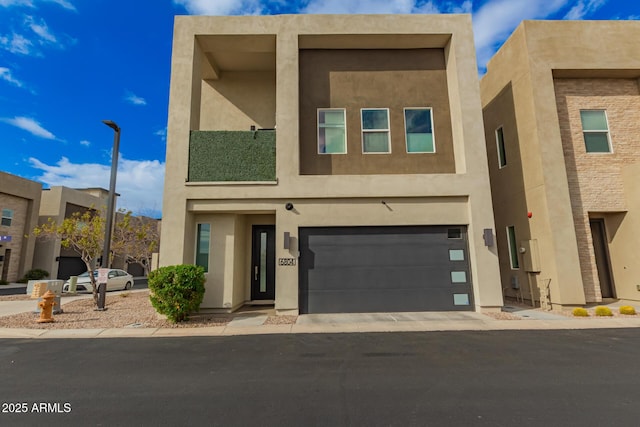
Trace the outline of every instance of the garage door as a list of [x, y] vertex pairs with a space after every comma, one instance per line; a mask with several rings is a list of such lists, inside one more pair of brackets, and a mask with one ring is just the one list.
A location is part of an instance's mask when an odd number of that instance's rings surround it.
[[68, 280], [71, 275], [78, 275], [86, 271], [87, 271], [86, 265], [80, 257], [65, 257], [61, 256], [59, 259], [58, 272], [57, 279]]
[[411, 226], [407, 227], [359, 227], [299, 228], [300, 261], [299, 268], [299, 305], [301, 313], [380, 312], [473, 310], [473, 299], [468, 257], [466, 226]]

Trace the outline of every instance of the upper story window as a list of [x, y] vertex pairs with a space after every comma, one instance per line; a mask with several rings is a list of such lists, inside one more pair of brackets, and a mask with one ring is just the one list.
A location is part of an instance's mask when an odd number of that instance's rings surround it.
[[2, 209], [2, 215], [0, 224], [3, 226], [11, 226], [12, 221], [14, 213], [14, 211], [10, 209]]
[[408, 153], [435, 153], [435, 148], [433, 131], [432, 108], [404, 108], [406, 148]]
[[581, 110], [580, 113], [585, 144], [586, 152], [591, 153], [608, 153], [612, 152], [607, 119], [605, 110]]
[[341, 108], [331, 108], [327, 109], [318, 109], [317, 130], [318, 128], [318, 154], [346, 154], [346, 127], [345, 129], [346, 116], [345, 109]]
[[390, 141], [389, 110], [386, 108], [371, 108], [369, 109], [361, 109], [362, 131], [362, 145], [363, 153], [390, 153]]
[[495, 132], [496, 136], [497, 151], [498, 155], [499, 168], [503, 168], [507, 165], [505, 145], [504, 138], [503, 128], [499, 127]]

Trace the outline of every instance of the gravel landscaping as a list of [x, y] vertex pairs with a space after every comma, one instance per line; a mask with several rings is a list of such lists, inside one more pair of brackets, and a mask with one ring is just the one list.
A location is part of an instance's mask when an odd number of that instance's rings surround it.
[[[62, 305], [63, 313], [54, 316], [55, 323], [36, 323], [40, 315], [32, 312], [0, 317], [0, 328], [57, 329], [93, 329], [116, 328], [185, 328], [219, 326], [223, 326], [242, 314], [238, 312], [230, 314], [193, 313], [188, 321], [175, 324], [169, 321], [158, 314], [149, 301], [149, 291], [125, 292], [114, 294], [108, 293], [106, 301], [107, 311], [96, 311], [92, 298], [73, 301], [65, 303], [63, 296]], [[269, 316], [264, 324], [292, 324], [296, 322], [297, 316]], [[22, 295], [18, 296], [0, 296], [0, 301], [31, 300], [29, 296]], [[35, 309], [37, 301], [33, 300]]]

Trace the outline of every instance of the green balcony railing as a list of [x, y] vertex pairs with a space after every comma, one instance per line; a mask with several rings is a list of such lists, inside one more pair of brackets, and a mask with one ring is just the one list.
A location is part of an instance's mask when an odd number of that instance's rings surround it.
[[276, 159], [276, 130], [259, 130], [257, 131], [192, 131], [190, 137], [189, 165], [188, 182], [234, 181], [276, 181], [275, 165]]

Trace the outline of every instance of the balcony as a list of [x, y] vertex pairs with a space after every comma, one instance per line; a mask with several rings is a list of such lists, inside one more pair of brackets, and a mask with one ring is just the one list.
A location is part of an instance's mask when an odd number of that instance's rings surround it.
[[257, 131], [192, 131], [190, 137], [188, 182], [219, 182], [276, 181], [276, 147], [276, 130], [259, 130]]

